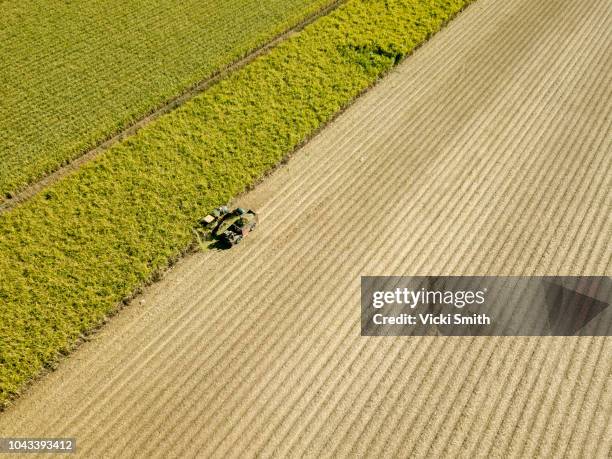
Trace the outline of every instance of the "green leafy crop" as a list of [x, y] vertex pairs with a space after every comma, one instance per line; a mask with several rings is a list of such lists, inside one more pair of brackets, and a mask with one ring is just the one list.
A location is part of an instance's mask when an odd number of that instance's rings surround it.
[[24, 0], [16, 2], [3, 2], [0, 17], [0, 166], [0, 199], [78, 156], [175, 96], [298, 22], [308, 15], [328, 4], [331, 0], [171, 0], [113, 0], [97, 1]]

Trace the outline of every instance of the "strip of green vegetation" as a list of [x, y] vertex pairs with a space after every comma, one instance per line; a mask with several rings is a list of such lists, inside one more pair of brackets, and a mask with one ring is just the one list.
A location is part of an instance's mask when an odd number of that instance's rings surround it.
[[445, 23], [470, 0], [354, 0], [321, 19], [270, 52], [214, 86], [176, 111], [164, 116], [75, 173], [20, 206], [0, 216], [0, 400], [6, 400], [45, 365], [70, 348], [80, 334], [92, 329], [121, 302], [191, 244], [196, 219], [251, 185], [392, 66]]
[[76, 157], [196, 83], [292, 26], [332, 1], [328, 0], [156, 0], [139, 1], [113, 0], [103, 1], [24, 0], [16, 2], [3, 2], [0, 17], [0, 156], [0, 199]]

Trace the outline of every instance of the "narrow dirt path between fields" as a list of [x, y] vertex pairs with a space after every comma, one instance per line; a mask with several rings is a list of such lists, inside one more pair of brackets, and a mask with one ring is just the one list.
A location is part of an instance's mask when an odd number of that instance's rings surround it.
[[43, 177], [25, 188], [14, 193], [10, 197], [0, 201], [0, 213], [8, 210], [31, 198], [46, 187], [55, 183], [95, 158], [115, 144], [124, 139], [135, 134], [139, 130], [161, 116], [182, 105], [231, 73], [243, 67], [316, 20], [321, 17], [328, 14], [347, 0], [336, 0], [308, 17], [295, 26], [233, 63], [219, 70], [212, 75], [156, 109], [146, 116], [138, 120], [130, 126], [124, 129], [94, 148], [86, 152], [55, 171]]
[[493, 338], [404, 337], [366, 338], [359, 335], [360, 276], [402, 274], [612, 274], [612, 136], [612, 4], [607, 0], [515, 0], [479, 0], [370, 91], [261, 185], [240, 199], [240, 204], [257, 209], [262, 217], [257, 231], [233, 250], [204, 252], [185, 259], [117, 316], [100, 332], [0, 416], [1, 436], [75, 436], [82, 457], [251, 457], [255, 455], [470, 457], [609, 457], [612, 444], [612, 339], [567, 337]]

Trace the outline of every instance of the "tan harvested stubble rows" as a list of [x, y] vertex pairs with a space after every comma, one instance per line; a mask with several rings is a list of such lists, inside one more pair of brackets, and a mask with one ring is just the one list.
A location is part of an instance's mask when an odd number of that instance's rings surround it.
[[101, 333], [30, 390], [16, 405], [0, 416], [1, 434], [76, 436], [81, 455], [229, 455], [276, 454], [341, 455], [410, 454], [418, 456], [446, 454], [607, 456], [610, 451], [610, 385], [611, 341], [606, 338], [363, 338], [359, 336], [359, 276], [365, 274], [610, 274], [612, 110], [612, 7], [607, 0], [533, 2], [484, 0], [474, 4], [303, 149], [288, 164], [240, 201], [261, 211], [261, 226], [243, 245], [226, 252], [208, 252], [189, 257], [119, 315]]

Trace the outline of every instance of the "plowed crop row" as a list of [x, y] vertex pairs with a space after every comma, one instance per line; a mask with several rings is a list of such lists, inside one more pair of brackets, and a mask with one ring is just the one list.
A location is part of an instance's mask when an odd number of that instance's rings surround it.
[[292, 26], [331, 1], [325, 0], [263, 0], [185, 1], [157, 0], [142, 2], [112, 0], [103, 2], [79, 1], [74, 2], [25, 0], [21, 2], [3, 2], [0, 23], [0, 172], [0, 199], [73, 159], [191, 86]]

